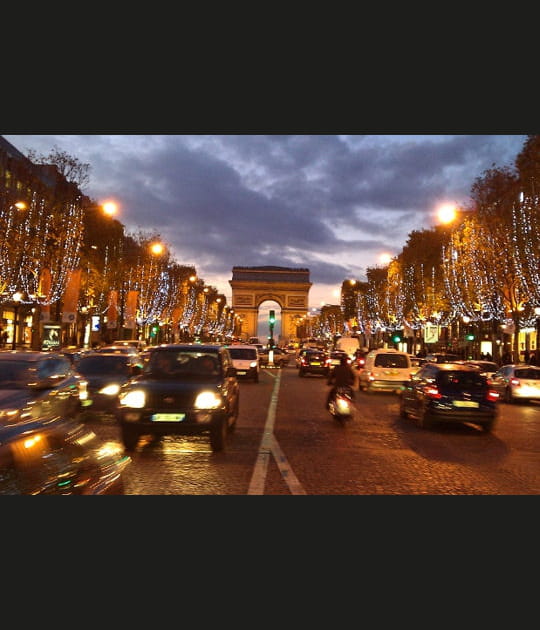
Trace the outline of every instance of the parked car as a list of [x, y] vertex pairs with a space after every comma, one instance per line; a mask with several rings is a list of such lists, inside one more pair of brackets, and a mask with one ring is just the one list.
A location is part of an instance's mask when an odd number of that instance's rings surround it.
[[87, 397], [87, 384], [83, 377], [77, 373], [69, 358], [60, 353], [40, 351], [15, 351], [0, 352], [0, 422], [7, 422], [11, 423], [32, 418], [49, 418], [58, 416], [68, 418], [75, 418], [81, 410], [82, 404]]
[[238, 379], [253, 380], [256, 384], [259, 380], [259, 353], [257, 348], [255, 345], [247, 344], [234, 344], [228, 347], [233, 364], [236, 369]]
[[0, 495], [85, 495], [124, 494], [124, 473], [131, 460], [119, 441], [103, 441], [94, 432], [84, 425], [71, 419], [42, 417], [6, 424], [0, 424]]
[[540, 400], [540, 367], [526, 364], [509, 364], [501, 367], [494, 373], [490, 379], [491, 387], [499, 392], [502, 400], [507, 403], [523, 402], [527, 402], [531, 400]]
[[121, 385], [141, 372], [143, 365], [142, 360], [134, 355], [129, 354], [96, 352], [87, 354], [81, 357], [77, 364], [77, 371], [86, 379], [88, 395], [87, 400], [82, 403], [83, 409], [88, 413], [116, 413], [116, 400]]
[[391, 348], [380, 348], [372, 350], [367, 354], [364, 368], [360, 369], [358, 373], [359, 379], [359, 387], [361, 390], [369, 393], [375, 390], [384, 391], [399, 392], [404, 385], [410, 378], [414, 370], [411, 364], [410, 356], [405, 352]]
[[217, 344], [188, 344], [164, 344], [154, 348], [140, 375], [122, 385], [118, 397], [116, 414], [125, 448], [129, 451], [135, 450], [140, 436], [148, 436], [209, 434], [212, 451], [224, 450], [228, 433], [234, 430], [238, 416], [240, 395], [238, 379], [228, 348]]
[[498, 417], [498, 403], [499, 395], [490, 385], [486, 377], [481, 374], [477, 368], [457, 363], [436, 363], [427, 361], [412, 377], [405, 385], [400, 395], [400, 417], [405, 418], [415, 418], [421, 428], [427, 428], [437, 422], [472, 423], [480, 426], [487, 432], [492, 430]]
[[[269, 367], [273, 364], [274, 367], [279, 368], [283, 368], [288, 364], [289, 360], [289, 355], [279, 348], [274, 348], [270, 349], [266, 348], [261, 352], [259, 354], [259, 361], [260, 367]], [[270, 352], [272, 352], [272, 361], [270, 361]]]
[[309, 374], [315, 374], [327, 377], [329, 372], [329, 368], [326, 362], [329, 355], [324, 351], [313, 349], [306, 349], [301, 351], [299, 358], [298, 376], [303, 377]]

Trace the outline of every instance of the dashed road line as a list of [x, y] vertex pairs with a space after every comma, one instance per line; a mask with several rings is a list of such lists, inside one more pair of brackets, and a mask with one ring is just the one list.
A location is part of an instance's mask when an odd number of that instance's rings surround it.
[[293, 471], [277, 442], [273, 433], [281, 374], [280, 370], [276, 376], [262, 438], [260, 444], [257, 458], [248, 490], [248, 495], [263, 495], [268, 466], [270, 455], [274, 457], [281, 475], [293, 495], [306, 494], [306, 493]]

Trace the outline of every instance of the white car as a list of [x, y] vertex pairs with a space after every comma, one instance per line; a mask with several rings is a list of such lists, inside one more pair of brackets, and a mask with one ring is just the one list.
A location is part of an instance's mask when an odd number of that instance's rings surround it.
[[524, 364], [512, 364], [502, 366], [489, 380], [491, 388], [499, 392], [500, 399], [507, 403], [511, 403], [519, 401], [525, 402], [531, 400], [540, 400], [540, 367]]

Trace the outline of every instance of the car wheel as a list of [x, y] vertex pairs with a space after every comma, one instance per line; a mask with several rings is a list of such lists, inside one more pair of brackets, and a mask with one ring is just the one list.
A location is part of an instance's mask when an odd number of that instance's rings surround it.
[[491, 420], [487, 422], [486, 422], [481, 425], [484, 431], [484, 432], [489, 433], [493, 430], [495, 424], [495, 420]]
[[418, 427], [423, 429], [427, 429], [430, 428], [431, 424], [430, 419], [429, 421], [427, 410], [425, 405], [423, 405], [420, 410], [418, 417]]
[[123, 425], [121, 429], [121, 433], [122, 441], [126, 451], [132, 451], [136, 448], [139, 438], [139, 433], [132, 427]]
[[239, 400], [237, 397], [235, 404], [233, 412], [231, 416], [230, 417], [230, 423], [227, 428], [228, 432], [233, 432], [236, 428], [237, 420], [239, 413]]
[[514, 399], [512, 393], [512, 391], [510, 387], [507, 387], [505, 391], [504, 400], [506, 403], [510, 404], [514, 403]]
[[219, 423], [213, 425], [210, 430], [210, 446], [214, 452], [218, 452], [224, 450], [225, 446], [228, 427], [226, 420], [222, 419]]
[[404, 419], [407, 419], [408, 417], [408, 413], [405, 408], [404, 399], [403, 401], [403, 396], [401, 396], [399, 409], [400, 417]]

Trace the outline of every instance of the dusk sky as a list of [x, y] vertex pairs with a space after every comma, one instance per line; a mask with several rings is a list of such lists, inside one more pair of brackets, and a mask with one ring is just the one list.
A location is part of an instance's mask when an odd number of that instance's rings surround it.
[[411, 232], [436, 225], [438, 207], [445, 202], [467, 206], [472, 185], [488, 168], [512, 166], [526, 139], [527, 135], [10, 135], [3, 137], [25, 155], [31, 149], [46, 156], [55, 147], [90, 165], [90, 183], [82, 191], [96, 201], [115, 200], [119, 206], [117, 218], [129, 232], [159, 233], [178, 264], [195, 264], [199, 277], [231, 299], [232, 267], [271, 265], [309, 269], [312, 286], [309, 296], [309, 307], [339, 303], [338, 292], [344, 278], [365, 279], [365, 269], [381, 264], [381, 254], [399, 255]]

